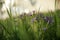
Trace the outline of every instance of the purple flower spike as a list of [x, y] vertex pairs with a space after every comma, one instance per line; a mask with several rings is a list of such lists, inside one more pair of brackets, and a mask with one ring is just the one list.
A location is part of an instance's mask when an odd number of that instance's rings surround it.
[[46, 16], [44, 19], [44, 21], [49, 22], [49, 24], [53, 23], [53, 17]]
[[41, 13], [36, 16], [36, 19], [38, 22], [42, 19], [40, 18], [44, 18], [44, 15]]

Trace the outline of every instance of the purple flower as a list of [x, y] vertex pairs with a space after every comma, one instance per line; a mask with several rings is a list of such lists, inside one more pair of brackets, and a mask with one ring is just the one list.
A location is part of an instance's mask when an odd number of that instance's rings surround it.
[[49, 22], [49, 24], [53, 23], [54, 22], [53, 17], [49, 16], [51, 17], [47, 16], [44, 18], [44, 21]]
[[41, 18], [44, 18], [44, 15], [41, 13], [36, 16], [36, 20], [39, 22]]
[[38, 17], [36, 17], [37, 22], [41, 21], [40, 20], [40, 18]]

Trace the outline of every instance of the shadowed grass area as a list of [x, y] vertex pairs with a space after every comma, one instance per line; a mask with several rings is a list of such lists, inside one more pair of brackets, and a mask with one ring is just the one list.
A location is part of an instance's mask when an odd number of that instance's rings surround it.
[[55, 12], [49, 12], [46, 14], [37, 12], [39, 13], [37, 14], [29, 15], [23, 14], [25, 15], [21, 15], [17, 17], [16, 18], [12, 17], [11, 12], [10, 14], [8, 10], [7, 10], [9, 17], [8, 19], [4, 20], [0, 20], [0, 40], [59, 40], [60, 38], [60, 13], [59, 15], [60, 11], [60, 10], [56, 10]]

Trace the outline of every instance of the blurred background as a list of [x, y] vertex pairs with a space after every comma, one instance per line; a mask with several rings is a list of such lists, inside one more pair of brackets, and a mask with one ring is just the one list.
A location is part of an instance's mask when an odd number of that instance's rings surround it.
[[60, 40], [60, 0], [0, 0], [0, 40]]
[[60, 9], [60, 1], [58, 0], [1, 0], [0, 2], [1, 6], [0, 4], [0, 11], [1, 9], [0, 15], [1, 13], [2, 12], [3, 12], [2, 15], [3, 13], [2, 17], [4, 18], [3, 15], [5, 16], [7, 17], [8, 15], [6, 13], [6, 7], [9, 11], [10, 8], [12, 10], [12, 14], [15, 16], [16, 13], [21, 14], [23, 14], [23, 12], [28, 13], [34, 11], [38, 12], [36, 11], [40, 10], [38, 11], [42, 12], [55, 11], [55, 9]]

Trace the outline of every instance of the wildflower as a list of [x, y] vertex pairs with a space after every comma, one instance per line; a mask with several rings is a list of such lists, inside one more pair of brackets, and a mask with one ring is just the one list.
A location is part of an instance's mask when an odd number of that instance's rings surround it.
[[38, 17], [36, 17], [37, 22], [39, 22], [40, 18]]
[[37, 21], [39, 22], [41, 18], [44, 18], [44, 16], [41, 12], [41, 14], [38, 14], [36, 18]]
[[51, 17], [47, 16], [44, 18], [44, 21], [49, 22], [49, 24], [53, 23], [54, 21], [53, 22], [53, 17], [49, 16]]

